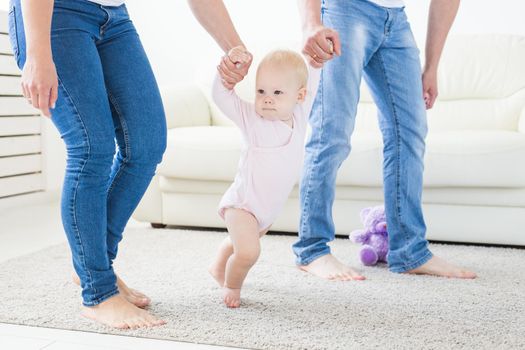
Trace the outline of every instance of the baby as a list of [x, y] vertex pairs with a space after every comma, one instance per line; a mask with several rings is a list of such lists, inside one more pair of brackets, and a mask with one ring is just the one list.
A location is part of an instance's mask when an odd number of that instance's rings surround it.
[[[298, 179], [302, 168], [304, 144], [307, 122], [320, 79], [320, 70], [311, 68], [309, 73], [304, 60], [298, 53], [288, 50], [277, 50], [267, 54], [257, 68], [255, 103], [249, 103], [240, 99], [228, 83], [221, 81], [221, 77], [217, 73], [212, 92], [214, 101], [221, 111], [240, 128], [243, 138], [243, 145], [237, 173], [234, 181], [224, 195], [219, 205], [219, 214], [225, 221], [229, 235], [222, 243], [215, 261], [210, 268], [210, 272], [223, 289], [223, 300], [227, 307], [236, 308], [240, 306], [240, 289], [250, 269], [258, 259], [260, 252], [260, 239], [268, 230], [279, 214]], [[227, 54], [234, 63], [243, 53], [241, 48], [235, 48]]]

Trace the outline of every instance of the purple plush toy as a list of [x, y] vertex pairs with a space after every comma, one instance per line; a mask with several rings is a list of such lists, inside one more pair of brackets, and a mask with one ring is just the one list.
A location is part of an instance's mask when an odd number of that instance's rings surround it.
[[388, 244], [388, 238], [386, 220], [385, 214], [383, 206], [376, 206], [363, 209], [360, 214], [361, 220], [364, 226], [364, 229], [352, 231], [349, 236], [350, 240], [356, 243], [360, 243], [363, 245], [360, 251], [360, 258], [363, 264], [369, 266], [375, 265], [379, 262], [387, 262]]

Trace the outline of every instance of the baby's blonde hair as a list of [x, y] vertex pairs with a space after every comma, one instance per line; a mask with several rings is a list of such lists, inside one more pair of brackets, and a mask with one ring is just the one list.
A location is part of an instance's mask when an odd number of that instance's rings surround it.
[[308, 72], [306, 64], [302, 56], [298, 53], [294, 51], [285, 49], [280, 49], [269, 52], [262, 60], [259, 64], [257, 71], [257, 75], [260, 69], [263, 65], [268, 64], [274, 65], [278, 67], [284, 67], [289, 68], [294, 70], [296, 74], [301, 87], [306, 87], [308, 76]]

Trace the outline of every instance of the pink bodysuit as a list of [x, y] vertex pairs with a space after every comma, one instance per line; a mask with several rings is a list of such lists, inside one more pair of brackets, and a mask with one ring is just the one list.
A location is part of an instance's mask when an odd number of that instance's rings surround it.
[[309, 68], [309, 77], [305, 101], [301, 104], [297, 104], [293, 112], [293, 129], [282, 121], [270, 121], [259, 116], [256, 112], [254, 104], [241, 100], [234, 90], [228, 90], [222, 84], [218, 74], [215, 79], [212, 90], [213, 100], [223, 113], [239, 127], [243, 136], [243, 144], [237, 173], [233, 183], [222, 197], [219, 206], [219, 214], [224, 220], [224, 212], [226, 208], [236, 208], [243, 209], [254, 215], [258, 222], [260, 232], [266, 230], [273, 224], [288, 198], [300, 175], [302, 168], [304, 152], [304, 142], [308, 119], [319, 83], [320, 75], [320, 69]]

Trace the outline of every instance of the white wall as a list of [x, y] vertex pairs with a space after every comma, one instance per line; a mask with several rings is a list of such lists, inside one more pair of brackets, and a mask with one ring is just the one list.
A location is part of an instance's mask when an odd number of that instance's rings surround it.
[[[204, 64], [215, 64], [221, 52], [213, 41], [195, 20], [185, 0], [165, 1], [156, 1], [153, 7], [150, 1], [138, 0], [128, 0], [128, 9], [146, 48], [160, 84], [182, 83], [192, 81], [196, 69]], [[248, 47], [257, 45], [274, 46], [301, 38], [298, 14], [295, 0], [243, 0], [224, 0], [239, 32]], [[452, 33], [489, 33], [493, 32], [525, 35], [525, 0], [463, 0]], [[424, 46], [428, 6], [431, 0], [405, 0], [407, 12], [416, 38], [421, 48]], [[9, 0], [0, 0], [0, 9], [7, 9]]]
[[[165, 3], [161, 6], [157, 5], [153, 8], [144, 0], [128, 0], [128, 7], [155, 69], [160, 84], [191, 81], [196, 67], [200, 66], [202, 59], [210, 60], [213, 65], [221, 53], [213, 41], [194, 19], [185, 1], [179, 0]], [[287, 43], [293, 40], [300, 40], [301, 36], [296, 0], [266, 0], [256, 1], [226, 0], [225, 2], [240, 34], [248, 47], [272, 44]], [[525, 35], [525, 0], [463, 0], [452, 33], [509, 33]], [[406, 0], [406, 9], [415, 35], [420, 47], [424, 46], [429, 0]], [[195, 66], [195, 60], [200, 61]]]
[[[128, 0], [128, 8], [132, 18], [140, 34], [160, 85], [189, 83], [193, 81], [199, 67], [216, 65], [221, 53], [218, 47], [196, 21], [188, 7], [187, 2], [182, 0], [168, 1], [156, 1], [153, 7], [149, 1], [139, 0]], [[271, 47], [299, 40], [301, 37], [298, 14], [295, 0], [263, 0], [257, 1], [225, 0], [226, 4], [241, 36], [249, 48], [259, 46]], [[452, 33], [507, 33], [525, 35], [525, 0], [463, 0]], [[48, 172], [48, 187], [54, 189], [59, 188], [62, 180], [64, 151], [61, 143], [53, 129], [46, 120], [45, 129], [48, 135], [44, 138], [48, 156], [46, 163], [49, 167]], [[417, 41], [422, 49], [425, 40], [427, 15], [430, 0], [406, 0], [406, 9]], [[8, 0], [0, 0], [0, 9], [8, 10]]]

